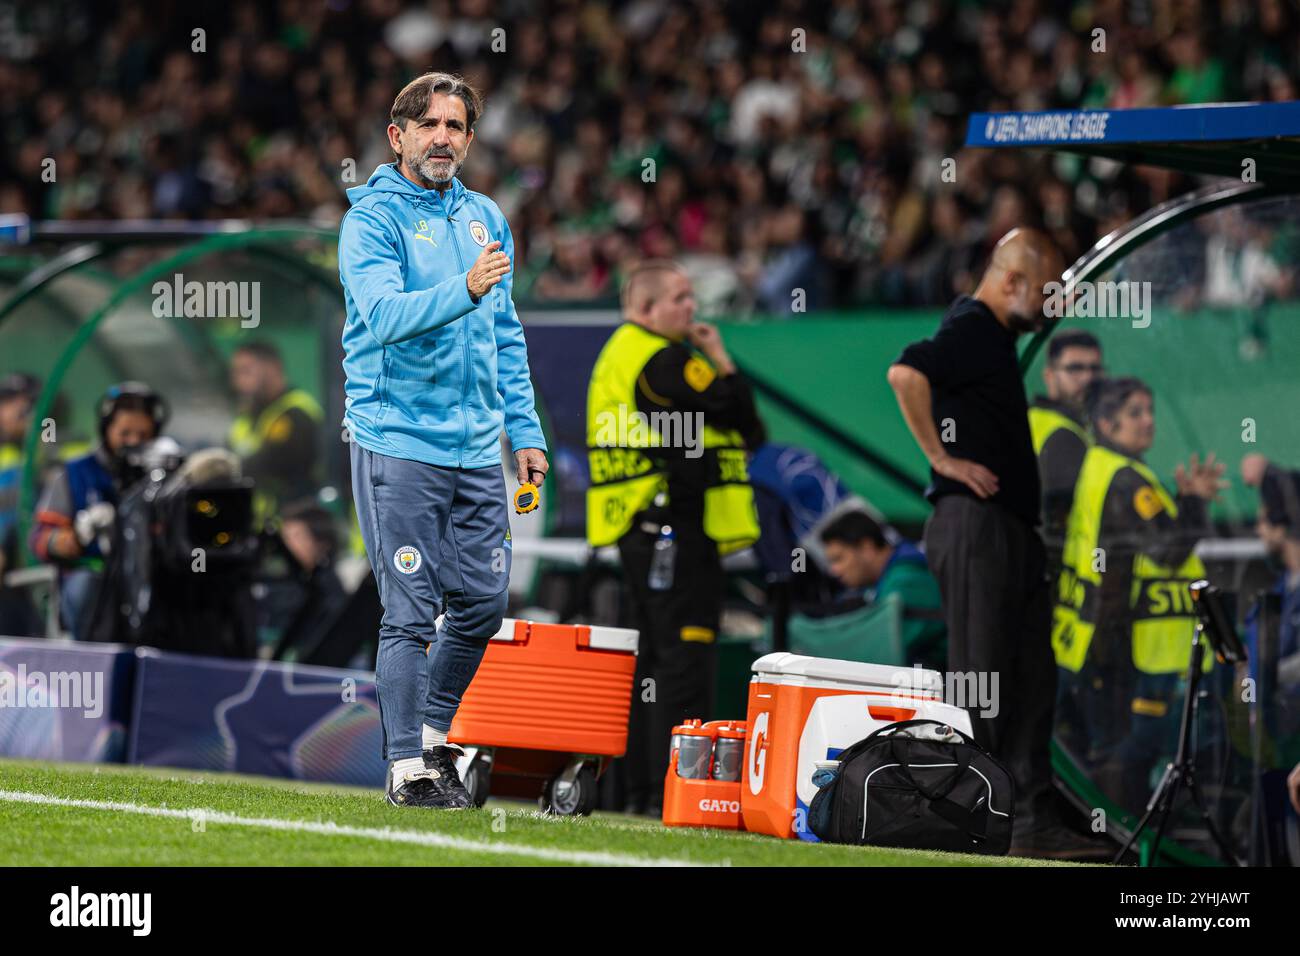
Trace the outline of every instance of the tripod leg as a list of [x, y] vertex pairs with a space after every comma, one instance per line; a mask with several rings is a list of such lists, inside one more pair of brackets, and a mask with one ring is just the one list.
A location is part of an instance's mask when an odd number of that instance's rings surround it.
[[1158, 850], [1169, 821], [1178, 792], [1184, 780], [1184, 769], [1176, 764], [1171, 770], [1171, 782], [1162, 802], [1159, 821], [1150, 850], [1149, 864], [1154, 866], [1158, 856]]
[[1157, 789], [1161, 796], [1159, 821], [1148, 859], [1149, 865], [1154, 865], [1158, 855], [1159, 847], [1166, 829], [1178, 790], [1184, 782], [1184, 775], [1189, 773], [1193, 757], [1189, 746], [1197, 712], [1197, 697], [1204, 651], [1204, 646], [1201, 640], [1203, 626], [1198, 622], [1193, 637], [1187, 675], [1187, 685], [1184, 698], [1176, 753]]
[[1152, 817], [1163, 804], [1166, 789], [1170, 786], [1171, 775], [1174, 769], [1173, 763], [1167, 765], [1161, 779], [1149, 800], [1143, 815], [1114, 859], [1115, 864], [1120, 863], [1146, 827]]
[[1240, 866], [1241, 862], [1220, 830], [1215, 823], [1193, 774], [1189, 772], [1187, 776], [1187, 785], [1193, 801], [1199, 810], [1204, 821], [1212, 837], [1218, 846], [1226, 861], [1235, 866]]

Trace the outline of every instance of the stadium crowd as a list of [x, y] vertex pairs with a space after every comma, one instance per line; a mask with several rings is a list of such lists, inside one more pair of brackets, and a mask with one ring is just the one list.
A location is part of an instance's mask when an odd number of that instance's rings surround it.
[[[978, 110], [1109, 107], [1296, 98], [1300, 55], [1295, 9], [1280, 1], [1184, 0], [977, 3], [948, 0], [785, 0], [763, 5], [696, 0], [597, 3], [578, 0], [437, 0], [417, 4], [394, 0], [279, 0], [273, 3], [0, 4], [0, 211], [63, 219], [310, 217], [333, 226], [347, 206], [343, 191], [389, 157], [382, 124], [393, 90], [428, 67], [461, 71], [488, 96], [466, 184], [497, 198], [517, 237], [518, 297], [549, 301], [612, 301], [632, 259], [677, 257], [695, 279], [703, 311], [790, 312], [792, 287], [805, 289], [807, 309], [869, 304], [944, 304], [971, 285], [997, 238], [1014, 225], [1041, 224], [1070, 261], [1102, 234], [1189, 185], [1175, 173], [1017, 151], [964, 150], [965, 116]], [[955, 187], [941, 188], [944, 158], [956, 159]], [[654, 160], [654, 184], [642, 181], [647, 159]]]

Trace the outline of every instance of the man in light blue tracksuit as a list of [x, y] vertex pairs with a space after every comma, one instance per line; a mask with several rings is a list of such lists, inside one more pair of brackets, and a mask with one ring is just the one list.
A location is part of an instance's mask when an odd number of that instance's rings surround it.
[[461, 751], [446, 741], [451, 721], [491, 637], [500, 629], [507, 602], [511, 545], [499, 444], [503, 427], [516, 457], [518, 481], [540, 484], [548, 468], [545, 441], [535, 409], [523, 331], [510, 297], [513, 241], [508, 224], [493, 200], [465, 188], [456, 175], [464, 161], [482, 108], [480, 95], [457, 76], [431, 72], [407, 84], [394, 102], [387, 136], [398, 162], [379, 166], [366, 185], [347, 190], [352, 205], [340, 224], [339, 261], [347, 311], [343, 343], [354, 496], [359, 523], [384, 608], [376, 667], [385, 759], [391, 762], [386, 798], [395, 805], [463, 809], [471, 804], [453, 763]]

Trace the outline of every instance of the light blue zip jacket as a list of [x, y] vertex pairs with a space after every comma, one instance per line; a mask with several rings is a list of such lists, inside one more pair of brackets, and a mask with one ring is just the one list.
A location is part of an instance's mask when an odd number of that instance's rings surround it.
[[511, 298], [512, 272], [476, 303], [465, 285], [467, 273], [487, 243], [496, 240], [514, 265], [514, 244], [506, 219], [491, 198], [465, 188], [457, 177], [447, 191], [426, 190], [402, 176], [393, 163], [378, 166], [366, 185], [347, 190], [351, 205], [340, 226], [339, 265], [347, 312], [343, 335], [347, 421], [353, 440], [373, 452], [449, 467], [482, 468], [500, 463], [499, 436], [503, 426], [514, 450], [547, 447], [536, 412], [523, 331]]

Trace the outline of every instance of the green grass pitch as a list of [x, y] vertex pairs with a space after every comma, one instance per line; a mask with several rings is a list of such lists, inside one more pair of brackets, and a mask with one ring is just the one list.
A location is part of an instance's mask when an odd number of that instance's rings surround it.
[[667, 828], [650, 819], [603, 813], [579, 819], [547, 817], [522, 802], [492, 801], [481, 811], [444, 812], [387, 806], [380, 791], [225, 774], [107, 765], [53, 764], [0, 759], [0, 865], [133, 866], [301, 865], [305, 866], [586, 865], [881, 866], [981, 866], [1068, 865], [1010, 858], [824, 845], [717, 830]]

